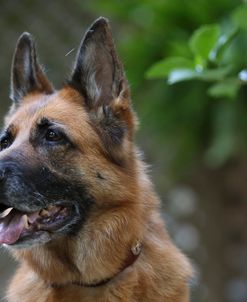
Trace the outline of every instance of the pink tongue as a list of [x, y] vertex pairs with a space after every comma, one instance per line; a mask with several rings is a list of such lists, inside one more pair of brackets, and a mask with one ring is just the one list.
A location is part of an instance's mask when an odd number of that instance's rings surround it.
[[4, 218], [0, 220], [0, 244], [14, 244], [19, 238], [21, 234], [25, 227], [25, 214], [22, 213], [15, 210], [14, 210]]

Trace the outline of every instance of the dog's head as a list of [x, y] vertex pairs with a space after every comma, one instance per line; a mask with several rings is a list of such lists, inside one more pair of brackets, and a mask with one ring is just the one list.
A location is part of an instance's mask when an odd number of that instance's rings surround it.
[[38, 61], [33, 38], [25, 32], [18, 41], [12, 64], [11, 89], [12, 106], [5, 120], [5, 125], [1, 135], [0, 148], [0, 242], [12, 246], [23, 247], [39, 243], [44, 243], [58, 237], [76, 234], [83, 227], [89, 216], [97, 211], [122, 204], [133, 199], [136, 191], [134, 149], [132, 141], [135, 122], [135, 117], [130, 106], [128, 85], [114, 46], [108, 22], [103, 18], [99, 18], [86, 33], [79, 49], [71, 77], [61, 90], [56, 91], [46, 77], [44, 72]]

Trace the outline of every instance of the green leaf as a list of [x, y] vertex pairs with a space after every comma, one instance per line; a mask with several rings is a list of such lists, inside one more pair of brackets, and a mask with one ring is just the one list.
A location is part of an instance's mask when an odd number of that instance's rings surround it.
[[247, 30], [247, 5], [245, 4], [242, 5], [236, 8], [233, 12], [231, 17], [233, 22], [238, 26], [243, 29]]
[[214, 69], [206, 69], [201, 72], [198, 72], [198, 78], [205, 81], [219, 81], [221, 80], [231, 72], [232, 68], [231, 66], [225, 66], [227, 67], [223, 67]]
[[194, 69], [175, 69], [169, 74], [168, 79], [168, 84], [174, 84], [183, 81], [191, 80], [193, 79], [205, 81], [219, 81], [223, 79], [231, 70], [230, 66], [226, 67], [224, 67], [215, 69], [198, 71]]
[[169, 75], [168, 80], [168, 84], [172, 85], [173, 84], [183, 81], [195, 79], [197, 79], [198, 75], [198, 73], [193, 69], [174, 69]]
[[188, 59], [181, 57], [170, 57], [153, 64], [146, 74], [146, 77], [150, 79], [167, 77], [172, 70], [175, 69], [189, 68], [193, 68], [193, 62]]
[[220, 62], [224, 54], [224, 53], [228, 48], [232, 42], [239, 32], [239, 28], [237, 27], [235, 27], [231, 29], [230, 32], [221, 35], [217, 42], [216, 48], [212, 50], [210, 54], [210, 58], [212, 61], [216, 61]]
[[214, 48], [220, 35], [220, 29], [218, 25], [205, 25], [196, 30], [193, 34], [189, 42], [190, 47], [195, 56], [207, 61], [209, 58], [210, 53]]
[[241, 85], [241, 84], [240, 80], [236, 79], [227, 79], [227, 80], [217, 83], [209, 88], [208, 90], [208, 94], [213, 97], [216, 98], [228, 98], [232, 99], [236, 98], [238, 91]]

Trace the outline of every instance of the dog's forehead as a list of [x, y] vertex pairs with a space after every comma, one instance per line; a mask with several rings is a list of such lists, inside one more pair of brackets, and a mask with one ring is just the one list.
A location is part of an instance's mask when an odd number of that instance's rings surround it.
[[74, 127], [78, 126], [83, 127], [88, 125], [88, 116], [83, 106], [83, 98], [76, 92], [69, 89], [63, 89], [51, 95], [47, 95], [36, 93], [31, 94], [26, 97], [25, 98], [19, 108], [7, 117], [6, 122], [6, 126], [12, 125], [16, 128], [21, 129], [21, 128], [26, 129], [32, 127], [38, 123], [41, 119], [46, 118], [52, 121], [58, 122], [62, 124], [66, 127]]

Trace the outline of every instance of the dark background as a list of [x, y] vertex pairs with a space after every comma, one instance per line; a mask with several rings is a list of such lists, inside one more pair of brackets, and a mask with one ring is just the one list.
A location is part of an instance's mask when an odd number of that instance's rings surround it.
[[[181, 82], [171, 86], [167, 84], [167, 76], [161, 76], [156, 79], [147, 79], [147, 71], [155, 62], [171, 56], [192, 58], [188, 45], [189, 38], [196, 29], [205, 24], [219, 24], [224, 30], [233, 27], [231, 15], [246, 1], [230, 0], [157, 0], [95, 1], [79, 0], [61, 1], [0, 0], [0, 115], [3, 116], [10, 104], [8, 96], [10, 67], [16, 40], [23, 31], [29, 31], [35, 36], [41, 61], [45, 65], [48, 76], [59, 89], [68, 75], [79, 44], [85, 30], [96, 18], [102, 15], [110, 19], [116, 43], [126, 69], [132, 91], [133, 102], [140, 119], [140, 129], [137, 136], [138, 144], [144, 152], [146, 162], [151, 165], [150, 172], [161, 198], [164, 217], [173, 240], [190, 258], [197, 273], [192, 283], [192, 301], [201, 302], [247, 302], [247, 296], [247, 159], [246, 155], [247, 103], [245, 83], [241, 81], [241, 86], [230, 98], [225, 92], [217, 98], [208, 94], [209, 83], [196, 79]], [[233, 67], [230, 80], [236, 80], [240, 71], [245, 69], [247, 65], [246, 5], [241, 8], [239, 24], [241, 28], [237, 36], [227, 48], [223, 63]], [[4, 288], [15, 266], [3, 248], [0, 252], [0, 297], [4, 297]], [[207, 67], [212, 68], [219, 67], [211, 62]]]

